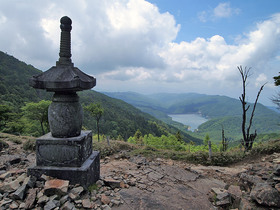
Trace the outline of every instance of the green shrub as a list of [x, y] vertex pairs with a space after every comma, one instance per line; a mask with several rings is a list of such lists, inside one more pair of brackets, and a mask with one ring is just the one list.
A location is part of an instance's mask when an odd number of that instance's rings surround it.
[[4, 148], [8, 148], [9, 147], [8, 143], [7, 143], [3, 140], [0, 139], [0, 151], [4, 149]]
[[22, 142], [22, 140], [16, 137], [10, 137], [8, 138], [7, 139], [7, 140], [12, 142], [16, 144], [21, 144]]
[[27, 141], [23, 143], [23, 148], [24, 150], [28, 150], [35, 151], [36, 147], [36, 140], [34, 139], [28, 139]]

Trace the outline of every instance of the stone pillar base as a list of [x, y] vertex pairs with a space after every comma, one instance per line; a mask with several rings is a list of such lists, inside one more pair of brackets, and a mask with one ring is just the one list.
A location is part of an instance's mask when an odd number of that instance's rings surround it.
[[95, 183], [100, 177], [100, 156], [98, 151], [92, 151], [92, 135], [91, 131], [82, 131], [80, 135], [76, 137], [64, 138], [58, 138], [52, 137], [51, 132], [41, 137], [36, 140], [36, 166], [28, 169], [27, 173], [34, 176], [39, 177], [43, 174], [57, 178], [62, 179], [69, 180], [71, 184], [80, 184], [84, 187], [88, 188], [87, 187]]
[[71, 185], [72, 184], [79, 184], [86, 188], [95, 183], [100, 177], [100, 159], [99, 152], [95, 151], [94, 151], [81, 167], [65, 167], [43, 166], [36, 166], [32, 168], [28, 168], [27, 174], [32, 176], [39, 177], [43, 174], [60, 179], [69, 180]]

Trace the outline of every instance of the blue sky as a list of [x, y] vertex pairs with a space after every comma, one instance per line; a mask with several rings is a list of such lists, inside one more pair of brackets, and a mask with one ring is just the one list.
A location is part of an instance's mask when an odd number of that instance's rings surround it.
[[235, 0], [229, 1], [207, 0], [96, 0], [63, 0], [57, 1], [47, 0], [43, 1], [29, 0], [0, 0], [0, 50], [9, 54], [41, 70], [45, 71], [52, 67], [58, 59], [60, 35], [59, 21], [61, 17], [67, 15], [72, 19], [72, 60], [76, 66], [86, 73], [97, 78], [97, 85], [94, 89], [98, 91], [133, 91], [141, 93], [172, 92], [176, 93], [193, 92], [216, 95], [223, 95], [238, 98], [242, 92], [241, 78], [237, 69], [238, 65], [252, 67], [252, 75], [249, 79], [248, 89], [248, 100], [253, 102], [261, 84], [267, 83], [260, 97], [260, 101], [268, 106], [272, 104], [270, 98], [278, 92], [280, 88], [273, 85], [273, 76], [278, 75], [280, 63], [280, 0]]

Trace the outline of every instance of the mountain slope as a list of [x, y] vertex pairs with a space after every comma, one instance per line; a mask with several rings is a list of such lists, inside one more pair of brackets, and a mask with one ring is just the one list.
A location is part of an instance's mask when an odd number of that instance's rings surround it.
[[12, 56], [6, 54], [0, 51], [0, 104], [9, 104], [18, 110], [22, 106], [24, 105], [24, 102], [37, 101], [44, 98], [50, 98], [50, 94], [48, 94], [44, 91], [35, 89], [29, 86], [28, 79], [35, 75], [40, 73], [41, 71], [37, 69], [30, 65], [25, 64], [24, 62], [20, 61]]
[[[142, 112], [131, 105], [120, 100], [111, 98], [101, 93], [91, 90], [79, 92], [81, 103], [85, 105], [98, 102], [101, 103], [104, 109], [104, 113], [100, 123], [101, 133], [117, 138], [119, 136], [126, 139], [134, 135], [138, 128], [141, 131], [143, 135], [151, 133], [156, 136], [167, 135], [170, 133], [175, 134], [179, 130], [166, 124], [147, 114]], [[21, 112], [20, 107], [24, 106], [24, 102], [36, 102], [43, 99], [50, 99], [53, 93], [48, 93], [44, 90], [38, 90], [29, 86], [28, 81], [34, 75], [41, 73], [41, 71], [15, 58], [0, 51], [0, 91], [1, 95], [0, 100], [0, 104], [7, 104], [14, 108], [14, 112]], [[96, 121], [84, 110], [84, 127], [91, 129], [95, 132], [96, 130]], [[182, 132], [183, 137], [185, 141], [193, 141], [199, 144], [201, 140]]]

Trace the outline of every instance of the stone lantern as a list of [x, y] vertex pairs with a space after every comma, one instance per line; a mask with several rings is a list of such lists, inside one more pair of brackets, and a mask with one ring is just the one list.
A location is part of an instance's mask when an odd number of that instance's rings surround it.
[[69, 17], [63, 16], [60, 21], [61, 37], [59, 59], [54, 66], [47, 71], [32, 77], [29, 82], [32, 87], [49, 91], [54, 92], [53, 99], [48, 111], [48, 117], [50, 128], [50, 132], [36, 140], [36, 166], [28, 169], [28, 173], [38, 177], [43, 174], [62, 179], [67, 179], [73, 184], [78, 183], [86, 187], [92, 184], [98, 180], [100, 175], [100, 161], [99, 152], [92, 150], [92, 131], [81, 131], [83, 119], [83, 112], [82, 107], [79, 101], [79, 96], [75, 92], [93, 88], [96, 84], [96, 79], [84, 73], [74, 66], [71, 60], [71, 36], [72, 22]]

